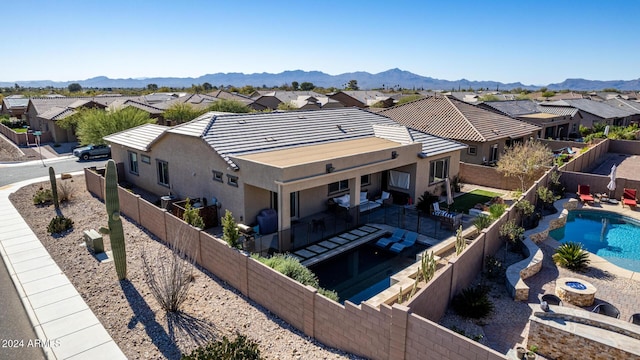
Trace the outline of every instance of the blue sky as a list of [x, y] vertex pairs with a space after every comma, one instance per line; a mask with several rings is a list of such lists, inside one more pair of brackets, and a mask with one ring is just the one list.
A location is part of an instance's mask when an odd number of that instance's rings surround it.
[[583, 78], [593, 80], [628, 80], [640, 78], [640, 40], [637, 17], [640, 12], [640, 1], [547, 0], [529, 1], [401, 1], [354, 0], [324, 1], [120, 0], [100, 1], [92, 0], [6, 1], [1, 8], [4, 49], [0, 62], [0, 81], [43, 80], [68, 81], [103, 76], [114, 78], [171, 77], [194, 77], [217, 72], [276, 73], [288, 70], [316, 70], [331, 74], [359, 71], [374, 73], [396, 68], [439, 79], [454, 80], [487, 80], [538, 85], [561, 82], [567, 78]]

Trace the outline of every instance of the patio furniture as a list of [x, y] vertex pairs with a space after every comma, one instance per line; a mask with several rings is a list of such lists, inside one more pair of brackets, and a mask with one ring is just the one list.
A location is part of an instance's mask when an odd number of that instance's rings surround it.
[[413, 246], [416, 242], [418, 237], [418, 234], [414, 232], [409, 232], [405, 235], [404, 239], [399, 242], [393, 244], [389, 250], [395, 253], [399, 253], [406, 248]]
[[401, 240], [405, 235], [406, 231], [402, 229], [396, 229], [390, 237], [382, 238], [377, 241], [375, 245], [382, 248], [386, 248], [389, 244], [395, 243]]
[[632, 317], [629, 318], [629, 322], [634, 323], [632, 324], [640, 325], [640, 313], [636, 313], [630, 316]]
[[389, 205], [393, 204], [393, 198], [390, 192], [382, 191], [382, 193], [379, 199], [373, 200], [377, 203], [381, 205]]
[[590, 191], [590, 186], [588, 185], [578, 185], [578, 190], [577, 194], [578, 194], [580, 200], [584, 203], [592, 203], [594, 202], [594, 198]]
[[618, 318], [620, 317], [620, 313], [618, 309], [614, 306], [610, 304], [606, 303], [601, 303], [596, 306], [593, 310], [593, 312], [611, 317]]
[[541, 298], [541, 302], [543, 301], [550, 305], [555, 305], [562, 306], [562, 300], [557, 296], [553, 294], [543, 294]]
[[628, 205], [631, 208], [635, 208], [637, 205], [637, 193], [636, 189], [632, 189], [624, 188], [624, 190], [622, 200], [622, 206]]
[[[382, 202], [379, 203], [375, 201], [369, 201], [367, 198], [367, 192], [365, 191], [360, 192], [360, 196], [359, 211], [363, 212], [374, 209], [381, 206]], [[350, 194], [346, 194], [339, 197], [329, 199], [334, 203], [343, 208], [349, 210], [351, 206], [350, 199]]]

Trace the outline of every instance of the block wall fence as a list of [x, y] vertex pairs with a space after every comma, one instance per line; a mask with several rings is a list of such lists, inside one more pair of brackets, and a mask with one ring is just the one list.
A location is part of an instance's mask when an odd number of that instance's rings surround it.
[[[37, 138], [31, 133], [25, 135], [25, 133], [17, 133], [12, 129], [3, 124], [0, 124], [0, 133], [2, 134], [10, 140], [15, 144], [19, 146], [27, 145], [27, 135], [29, 144], [35, 144]], [[42, 134], [40, 137], [40, 143], [47, 143], [53, 141], [52, 136], [50, 132], [42, 132]]]
[[[270, 268], [245, 254], [229, 247], [224, 241], [188, 225], [165, 210], [157, 207], [127, 190], [119, 188], [120, 211], [131, 220], [144, 227], [162, 241], [168, 244], [183, 247], [196, 259], [197, 263], [242, 293], [306, 334], [329, 346], [372, 359], [441, 359], [482, 360], [506, 359], [505, 355], [437, 324], [447, 307], [450, 299], [461, 289], [469, 285], [477, 273], [482, 270], [484, 256], [494, 253], [502, 245], [498, 237], [499, 225], [516, 215], [513, 206], [496, 222], [486, 229], [457, 257], [438, 270], [430, 283], [404, 304], [381, 305], [375, 308], [365, 302], [358, 305], [346, 301], [344, 305], [335, 302], [317, 293], [316, 289], [299, 283]], [[84, 169], [87, 190], [100, 200], [104, 198], [104, 178], [92, 169]]]

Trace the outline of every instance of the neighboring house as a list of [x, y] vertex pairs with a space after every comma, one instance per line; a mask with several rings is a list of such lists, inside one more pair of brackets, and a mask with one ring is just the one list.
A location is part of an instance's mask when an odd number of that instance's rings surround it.
[[73, 129], [64, 129], [59, 126], [57, 122], [73, 114], [80, 108], [97, 108], [106, 109], [110, 107], [119, 108], [129, 106], [133, 106], [148, 112], [152, 118], [159, 118], [164, 110], [148, 104], [143, 97], [133, 96], [97, 96], [95, 97], [38, 97], [30, 98], [25, 115], [29, 124], [30, 129], [45, 132], [50, 132], [52, 136], [53, 141], [57, 143], [68, 142], [72, 142], [77, 140]]
[[[640, 115], [640, 102], [622, 98], [613, 98], [604, 102], [614, 107], [627, 110], [628, 111], [633, 112]], [[638, 124], [638, 120], [634, 119], [629, 122]]]
[[591, 127], [595, 124], [626, 126], [635, 121], [636, 122], [640, 120], [640, 113], [613, 106], [601, 101], [595, 101], [587, 99], [566, 99], [564, 100], [540, 103], [542, 109], [549, 107], [572, 107], [578, 109], [580, 113], [580, 124], [586, 127]]
[[552, 138], [557, 138], [564, 139], [568, 137], [575, 138], [579, 138], [579, 119], [574, 120], [570, 114], [554, 114], [545, 112], [538, 104], [532, 100], [514, 100], [510, 101], [489, 101], [478, 104], [479, 107], [488, 110], [536, 125], [541, 127], [541, 132], [540, 130], [536, 137], [545, 139]]
[[506, 147], [510, 146], [515, 142], [536, 138], [540, 127], [532, 124], [511, 118], [464, 102], [449, 96], [435, 96], [418, 100], [386, 109], [378, 113], [394, 120], [403, 125], [431, 134], [465, 143], [469, 146], [461, 156], [461, 161], [476, 164], [494, 164]]
[[[254, 110], [261, 111], [266, 110], [266, 107], [255, 103], [253, 99], [249, 96], [234, 92], [230, 92], [223, 90], [217, 90], [208, 94], [209, 95], [219, 99], [231, 100], [239, 102]], [[259, 96], [259, 93], [256, 95]]]
[[21, 119], [25, 113], [30, 99], [24, 97], [23, 95], [12, 95], [2, 98], [2, 108], [0, 111], [0, 115], [8, 115], [16, 118]]
[[332, 99], [325, 95], [311, 91], [258, 91], [259, 95], [254, 95], [254, 103], [267, 109], [276, 110], [281, 103], [289, 104], [301, 110], [313, 110], [323, 108], [333, 108], [344, 107], [341, 103], [336, 100]]
[[209, 113], [187, 123], [170, 128], [153, 125], [145, 125], [104, 137], [112, 146], [112, 157], [117, 162], [124, 163], [126, 181], [159, 195], [172, 194], [181, 199], [192, 198], [216, 199], [222, 215], [228, 208], [241, 223], [253, 224], [262, 209], [277, 209], [278, 251], [288, 250], [292, 246], [289, 237], [292, 221], [328, 210], [328, 199], [350, 193], [350, 206], [357, 211], [363, 191], [369, 201], [385, 189], [415, 199], [427, 190], [439, 193], [445, 178], [456, 176], [459, 170], [460, 150], [467, 148], [463, 144], [399, 125], [391, 119], [354, 108], [324, 110], [218, 115]]

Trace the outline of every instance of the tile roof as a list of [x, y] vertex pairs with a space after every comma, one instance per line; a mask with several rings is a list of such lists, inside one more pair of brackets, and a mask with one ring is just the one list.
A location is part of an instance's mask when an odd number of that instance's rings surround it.
[[131, 96], [127, 97], [123, 96], [97, 96], [95, 97], [68, 97], [58, 98], [36, 97], [29, 99], [37, 114], [41, 114], [49, 110], [54, 107], [61, 107], [66, 108], [79, 101], [90, 101], [107, 106], [117, 100], [123, 101], [127, 99], [138, 100], [142, 98], [135, 96]]
[[553, 106], [548, 104], [548, 102], [538, 103], [539, 109], [540, 107], [541, 112], [546, 113], [562, 116], [568, 115], [572, 117], [578, 113], [579, 109], [569, 106]]
[[603, 102], [600, 102], [587, 99], [567, 99], [546, 103], [544, 104], [547, 106], [571, 106], [580, 110], [597, 116], [604, 119], [625, 117], [635, 115], [631, 111], [615, 107]]
[[605, 103], [615, 107], [627, 110], [636, 114], [640, 114], [640, 103], [635, 101], [623, 99], [624, 98], [613, 98], [615, 99], [606, 100]]
[[28, 105], [29, 99], [27, 98], [15, 98], [7, 97], [3, 99], [4, 103], [7, 105], [7, 109], [14, 108], [26, 108]]
[[63, 119], [75, 113], [76, 110], [70, 107], [56, 107], [51, 108], [43, 113], [39, 114], [38, 117], [46, 120], [50, 120], [54, 121]]
[[401, 124], [415, 129], [439, 136], [456, 140], [479, 142], [483, 142], [506, 138], [517, 138], [529, 135], [541, 128], [534, 125], [483, 109], [477, 106], [471, 105], [447, 96], [443, 97], [438, 96], [425, 98], [383, 110], [379, 114], [389, 117]]
[[145, 124], [133, 128], [109, 135], [103, 138], [106, 142], [122, 145], [130, 148], [142, 151], [148, 151], [153, 143], [169, 129], [168, 127], [154, 124]]

